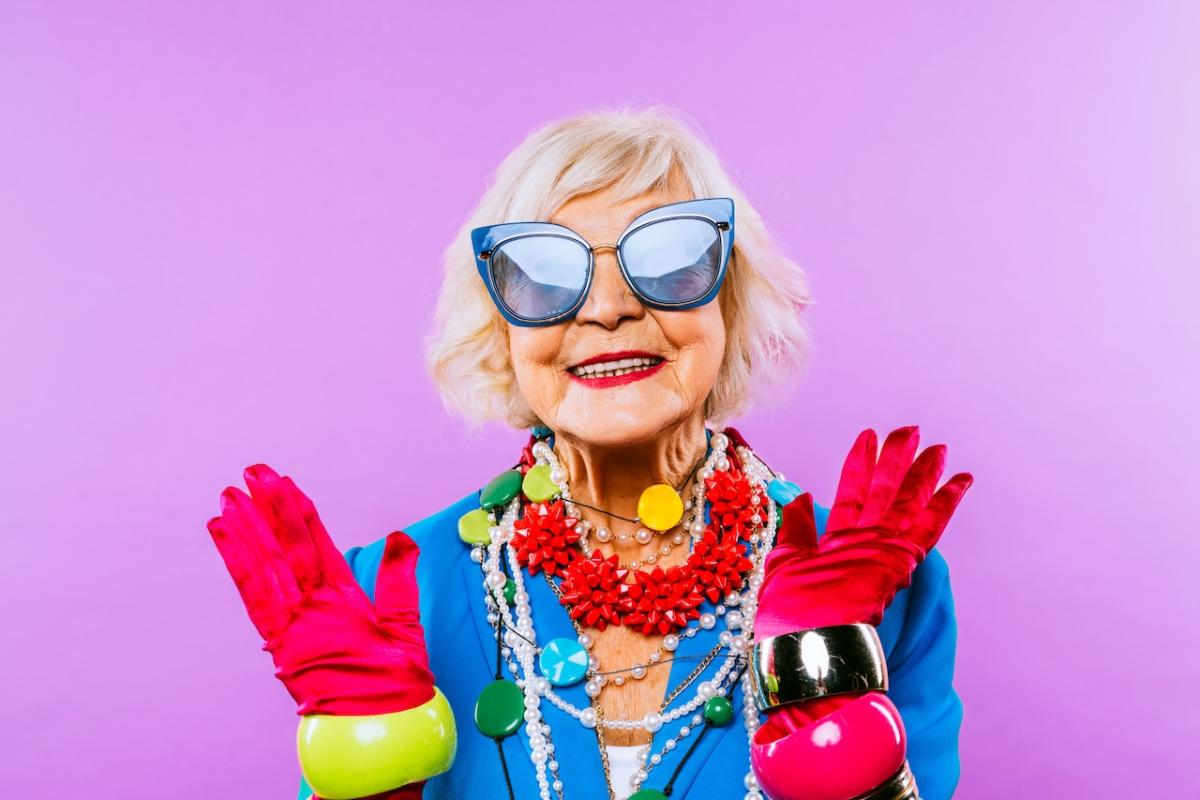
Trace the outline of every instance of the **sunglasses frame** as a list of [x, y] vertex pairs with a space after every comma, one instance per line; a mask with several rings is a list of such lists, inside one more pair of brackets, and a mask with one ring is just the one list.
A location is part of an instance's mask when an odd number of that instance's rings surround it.
[[[648, 210], [634, 218], [615, 243], [592, 245], [578, 233], [564, 225], [542, 221], [509, 222], [478, 227], [471, 231], [472, 245], [478, 271], [497, 308], [509, 323], [524, 327], [553, 325], [573, 318], [587, 299], [593, 280], [595, 261], [594, 252], [598, 249], [615, 249], [618, 263], [624, 280], [643, 305], [660, 310], [686, 310], [707, 304], [716, 296], [725, 278], [734, 240], [734, 200], [728, 197], [712, 197], [674, 202]], [[623, 257], [623, 245], [630, 236], [648, 225], [667, 219], [701, 219], [713, 225], [721, 240], [721, 255], [716, 277], [711, 288], [699, 298], [681, 303], [666, 303], [649, 298], [638, 289], [630, 276]], [[571, 307], [549, 318], [528, 318], [517, 314], [506, 305], [497, 288], [490, 265], [491, 256], [498, 248], [514, 240], [537, 235], [562, 237], [578, 243], [587, 253], [586, 277], [580, 295]]]

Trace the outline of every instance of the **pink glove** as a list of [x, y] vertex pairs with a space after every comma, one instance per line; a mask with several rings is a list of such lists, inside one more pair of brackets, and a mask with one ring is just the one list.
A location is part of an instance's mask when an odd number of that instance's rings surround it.
[[[233, 578], [252, 621], [272, 655], [278, 677], [298, 704], [298, 714], [378, 715], [417, 707], [434, 697], [434, 680], [430, 671], [419, 614], [415, 571], [418, 547], [404, 532], [394, 531], [387, 538], [376, 584], [374, 605], [356, 581], [343, 555], [335, 546], [310, 501], [288, 477], [280, 477], [268, 465], [256, 464], [243, 471], [250, 495], [228, 486], [221, 495], [222, 514], [206, 524]], [[375, 797], [397, 800], [421, 797], [423, 781]]]
[[[917, 425], [889, 433], [876, 464], [877, 440], [874, 430], [862, 431], [847, 457], [825, 534], [818, 541], [811, 493], [804, 493], [783, 508], [777, 543], [767, 557], [754, 630], [755, 640], [809, 628], [854, 623], [878, 625], [897, 592], [910, 585], [915, 568], [937, 542], [973, 477], [968, 473], [956, 474], [934, 493], [946, 462], [945, 445], [928, 446], [913, 462], [919, 439]], [[900, 714], [884, 693], [872, 691], [817, 698], [772, 710], [756, 733], [751, 748], [752, 765], [761, 786], [773, 800], [846, 800], [873, 789], [899, 770], [905, 759], [905, 738]]]

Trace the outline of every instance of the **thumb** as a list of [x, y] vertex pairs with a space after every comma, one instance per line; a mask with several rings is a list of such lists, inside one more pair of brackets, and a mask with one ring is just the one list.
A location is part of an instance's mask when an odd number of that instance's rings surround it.
[[805, 492], [783, 506], [781, 524], [775, 543], [793, 548], [804, 554], [814, 552], [817, 548], [817, 535], [812, 493]]
[[418, 637], [422, 636], [419, 625], [418, 587], [415, 572], [420, 547], [403, 531], [394, 531], [387, 536], [384, 551], [376, 581], [375, 603], [377, 616], [382, 626], [391, 634], [405, 640], [412, 638], [412, 631], [415, 625]]

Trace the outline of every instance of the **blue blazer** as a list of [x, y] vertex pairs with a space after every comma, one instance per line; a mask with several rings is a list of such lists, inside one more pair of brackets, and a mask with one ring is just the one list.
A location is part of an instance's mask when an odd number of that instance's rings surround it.
[[[448, 507], [404, 529], [420, 547], [417, 569], [421, 613], [432, 672], [455, 713], [458, 735], [456, 759], [449, 771], [428, 781], [422, 796], [428, 800], [492, 800], [507, 796], [496, 743], [480, 734], [472, 722], [477, 695], [495, 676], [495, 638], [486, 618], [480, 569], [456, 533], [459, 516], [478, 507], [477, 489]], [[959, 779], [958, 737], [962, 716], [962, 703], [952, 684], [956, 644], [956, 623], [947, 563], [935, 547], [916, 568], [910, 586], [898, 592], [876, 629], [885, 648], [889, 674], [889, 697], [901, 712], [908, 738], [908, 759], [923, 800], [950, 799]], [[707, 732], [675, 781], [671, 800], [730, 800], [745, 796], [743, 780], [748, 768], [748, 744], [741, 716], [741, 688], [738, 684], [731, 699], [737, 713], [732, 723]], [[596, 736], [546, 701], [540, 707], [549, 725], [567, 800], [608, 800]], [[527, 581], [540, 641], [576, 636], [565, 609], [542, 578]], [[537, 785], [525, 727], [502, 742], [517, 800], [537, 799]], [[355, 576], [372, 603], [385, 537], [365, 546], [353, 547], [344, 554]], [[663, 788], [692, 741], [686, 740], [653, 769], [645, 788]], [[676, 656], [701, 656], [718, 644], [716, 628], [682, 640]], [[697, 660], [677, 659], [671, 662], [668, 686], [675, 686], [695, 667]], [[582, 683], [556, 690], [578, 708], [589, 705]], [[676, 732], [679, 723], [665, 726], [653, 736], [654, 753]], [[815, 503], [818, 534], [823, 536], [830, 509]], [[722, 659], [715, 659], [703, 673], [706, 680], [714, 675]], [[312, 792], [302, 777], [298, 800], [306, 800]]]

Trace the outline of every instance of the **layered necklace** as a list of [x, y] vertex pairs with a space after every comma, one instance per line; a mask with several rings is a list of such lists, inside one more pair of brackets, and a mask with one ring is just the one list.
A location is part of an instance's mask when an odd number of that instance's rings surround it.
[[[605, 730], [645, 730], [653, 735], [666, 726], [679, 725], [657, 753], [649, 744], [637, 750], [639, 766], [631, 779], [632, 800], [660, 800], [669, 796], [674, 780], [708, 727], [728, 725], [736, 714], [730, 700], [736, 683], [743, 684], [743, 720], [747, 737], [753, 736], [760, 722], [745, 669], [765, 557], [774, 542], [779, 509], [800, 490], [769, 469], [733, 429], [710, 433], [708, 451], [686, 502], [672, 486], [650, 486], [638, 501], [637, 533], [616, 535], [584, 519], [570, 492], [567, 474], [547, 440], [551, 431], [537, 427], [517, 466], [496, 477], [480, 493], [481, 507], [459, 519], [459, 536], [472, 547], [471, 558], [480, 564], [488, 622], [497, 632], [496, 677], [477, 700], [475, 721], [482, 734], [495, 739], [507, 782], [508, 768], [500, 741], [525, 725], [541, 800], [566, 799], [549, 727], [539, 707], [546, 700], [596, 736], [611, 798], [615, 797], [604, 738]], [[606, 719], [595, 701], [606, 689], [644, 678], [648, 669], [671, 660], [682, 640], [722, 626], [715, 646], [677, 687], [669, 688], [660, 709], [637, 719]], [[603, 671], [584, 626], [603, 631], [609, 626], [624, 626], [648, 636], [664, 637], [645, 661]], [[555, 638], [539, 646], [526, 579], [541, 574], [567, 611], [577, 636]], [[591, 543], [630, 539], [647, 545], [660, 535], [664, 543], [639, 561], [622, 564], [615, 554], [606, 558]], [[693, 741], [662, 790], [644, 787], [655, 767], [689, 737]], [[558, 694], [554, 688], [581, 683], [592, 704], [581, 709]], [[664, 569], [656, 562], [687, 541], [692, 547], [685, 563]], [[689, 698], [669, 709], [717, 658], [722, 660], [712, 678], [696, 683]], [[748, 764], [744, 782], [749, 800], [762, 797]], [[502, 676], [505, 665], [513, 679]]]

